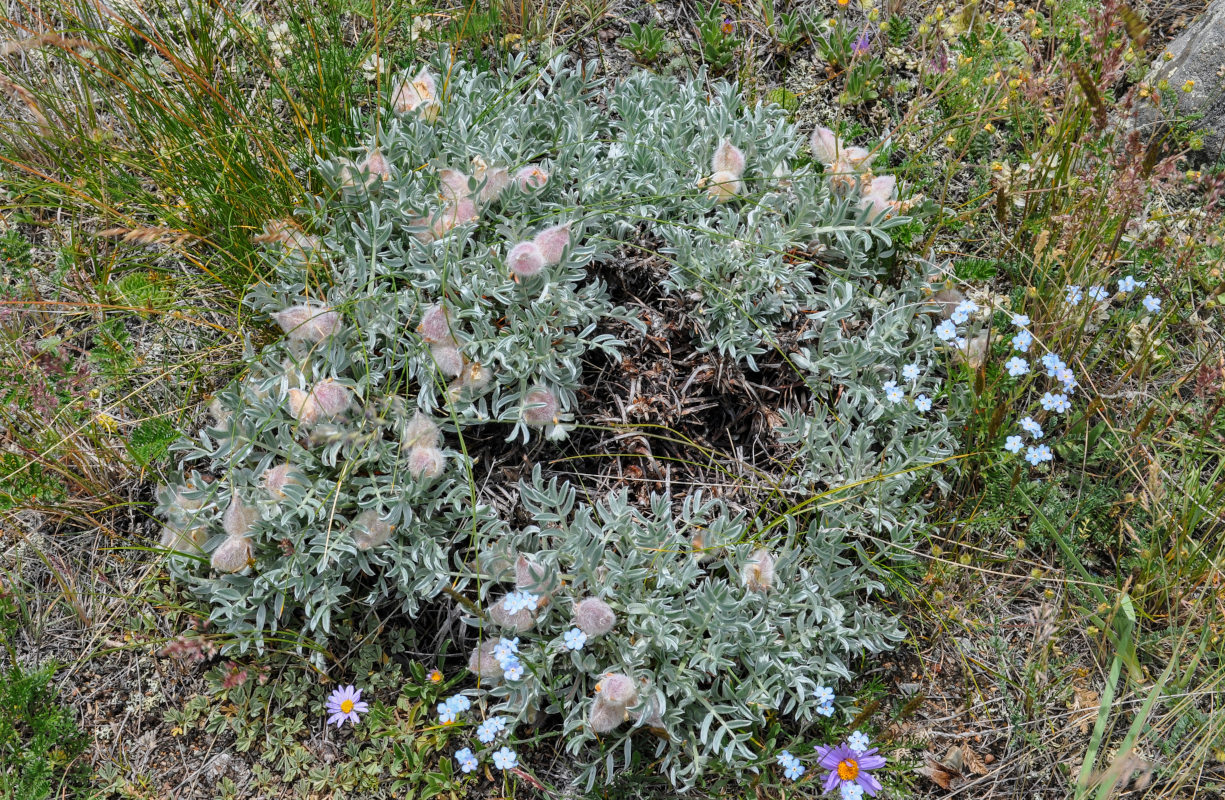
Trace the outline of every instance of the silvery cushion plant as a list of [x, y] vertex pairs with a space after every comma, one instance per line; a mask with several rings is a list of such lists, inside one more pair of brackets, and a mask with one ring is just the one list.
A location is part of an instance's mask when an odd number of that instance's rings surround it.
[[[583, 761], [580, 784], [611, 779], [631, 737], [650, 750], [660, 770], [677, 786], [690, 786], [713, 759], [739, 770], [756, 759], [752, 735], [766, 715], [780, 713], [805, 722], [818, 718], [823, 685], [849, 679], [854, 656], [886, 650], [901, 636], [894, 622], [862, 599], [881, 586], [869, 578], [863, 566], [844, 559], [843, 532], [790, 523], [767, 530], [698, 491], [674, 508], [666, 496], [653, 496], [647, 509], [637, 508], [621, 491], [594, 505], [578, 503], [571, 484], [543, 480], [539, 468], [520, 487], [521, 501], [535, 523], [491, 541], [476, 562], [482, 613], [468, 620], [481, 630], [470, 661], [489, 715], [528, 725], [544, 714], [562, 717], [569, 750]], [[588, 756], [593, 747], [604, 757]]]
[[[638, 75], [598, 97], [590, 67], [557, 59], [535, 72], [519, 57], [495, 74], [439, 63], [402, 76], [355, 153], [317, 165], [332, 192], [295, 220], [271, 220], [263, 235], [269, 276], [245, 301], [284, 336], [249, 357], [244, 374], [214, 397], [211, 425], [177, 445], [179, 471], [157, 495], [172, 572], [212, 606], [212, 619], [237, 649], [263, 648], [272, 635], [310, 650], [319, 667], [335, 621], [379, 607], [412, 616], [444, 590], [474, 597], [473, 709], [515, 724], [484, 732], [460, 761], [466, 771], [516, 729], [558, 715], [587, 786], [613, 777], [614, 752], [625, 763], [634, 740], [653, 750], [659, 767], [677, 786], [691, 786], [713, 758], [740, 770], [759, 760], [751, 736], [768, 712], [804, 721], [834, 713], [832, 684], [851, 677], [854, 657], [889, 647], [898, 627], [864, 601], [875, 590], [872, 537], [906, 543], [922, 515], [910, 496], [915, 472], [949, 450], [949, 431], [935, 377], [921, 378], [938, 405], [893, 407], [903, 366], [927, 352], [925, 376], [936, 374], [930, 326], [916, 282], [880, 285], [872, 255], [887, 252], [900, 207], [862, 197], [862, 179], [840, 184], [779, 108], [744, 106], [733, 88]], [[701, 494], [638, 508], [622, 494], [579, 506], [573, 487], [535, 475], [519, 491], [536, 524], [516, 529], [498, 516], [473, 473], [471, 437], [548, 447], [574, 429], [584, 357], [595, 348], [616, 356], [621, 343], [607, 333], [638, 321], [612, 301], [596, 270], [622, 242], [643, 243], [659, 244], [671, 264], [662, 289], [681, 296], [714, 350], [749, 364], [775, 342], [774, 326], [802, 323], [801, 351], [787, 353], [810, 384], [812, 402], [789, 413], [782, 432], [796, 459], [780, 487], [805, 511], [756, 522]], [[814, 253], [838, 256], [837, 279], [815, 267]], [[506, 769], [514, 752], [503, 744], [493, 755]], [[850, 496], [822, 494], [849, 485]]]
[[805, 138], [779, 105], [746, 105], [734, 86], [721, 82], [707, 87], [700, 78], [689, 84], [640, 72], [622, 82], [609, 102], [614, 115], [614, 142], [609, 153], [610, 168], [595, 177], [616, 214], [607, 227], [613, 231], [645, 229], [663, 242], [659, 250], [669, 263], [664, 289], [689, 299], [700, 346], [739, 359], [756, 369], [754, 357], [777, 345], [776, 327], [796, 317], [825, 268], [808, 253], [836, 253], [840, 274], [850, 277], [875, 276], [876, 268], [868, 256], [888, 254], [893, 243], [888, 232], [905, 220], [862, 205], [858, 184], [849, 188], [819, 169]]

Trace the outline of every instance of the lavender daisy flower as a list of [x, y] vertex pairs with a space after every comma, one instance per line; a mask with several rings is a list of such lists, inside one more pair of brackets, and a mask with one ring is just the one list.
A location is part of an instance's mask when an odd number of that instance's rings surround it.
[[347, 719], [354, 726], [360, 719], [359, 715], [368, 711], [368, 704], [360, 699], [363, 690], [358, 690], [352, 685], [339, 687], [332, 692], [328, 699], [326, 709], [329, 714], [328, 724], [335, 723], [339, 729]]
[[869, 772], [885, 765], [887, 759], [877, 754], [877, 748], [870, 748], [862, 752], [855, 751], [847, 743], [834, 746], [820, 746], [815, 749], [820, 767], [830, 770], [824, 782], [823, 790], [828, 793], [849, 783], [858, 786], [870, 797], [875, 797], [882, 788], [882, 784]]
[[862, 55], [867, 52], [870, 47], [872, 31], [865, 28], [858, 38], [857, 37], [852, 46], [852, 53], [857, 56]]

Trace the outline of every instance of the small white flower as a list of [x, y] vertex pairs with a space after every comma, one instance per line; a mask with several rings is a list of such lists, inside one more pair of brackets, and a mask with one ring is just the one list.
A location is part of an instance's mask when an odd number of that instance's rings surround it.
[[1161, 300], [1153, 295], [1149, 294], [1143, 300], [1143, 305], [1146, 310], [1151, 313], [1159, 313], [1161, 309]]
[[1021, 358], [1014, 356], [1007, 361], [1005, 366], [1010, 376], [1017, 377], [1027, 373], [1031, 370], [1028, 362]]
[[1015, 454], [1019, 452], [1022, 449], [1023, 445], [1021, 437], [1017, 435], [1012, 435], [1007, 437], [1004, 447], [1009, 452]]
[[493, 760], [495, 767], [501, 770], [514, 769], [517, 765], [517, 756], [515, 752], [507, 747], [504, 746], [493, 753]]
[[564, 642], [567, 649], [574, 651], [583, 649], [587, 639], [587, 635], [580, 629], [576, 627], [571, 629], [564, 634]]
[[456, 752], [455, 758], [461, 769], [465, 773], [470, 773], [477, 769], [478, 763], [477, 758], [469, 748], [464, 748]]
[[1066, 288], [1065, 302], [1070, 305], [1077, 305], [1083, 298], [1083, 293], [1082, 288], [1078, 285], [1071, 285]]
[[920, 367], [916, 364], [908, 364], [903, 367], [902, 372], [903, 378], [908, 381], [913, 381], [917, 380], [920, 374]]
[[921, 412], [926, 412], [930, 410], [932, 406], [932, 401], [924, 394], [920, 394], [915, 398], [914, 403], [916, 409]]
[[956, 325], [950, 320], [946, 320], [936, 327], [935, 332], [938, 337], [943, 341], [950, 341], [956, 337]]
[[856, 731], [849, 736], [847, 740], [847, 745], [851, 750], [862, 753], [869, 749], [869, 737], [860, 731]]
[[1025, 328], [1031, 324], [1031, 319], [1026, 315], [1022, 314], [1012, 315], [1012, 323], [1019, 328]]
[[1011, 342], [1014, 349], [1024, 353], [1028, 351], [1033, 342], [1033, 335], [1027, 330], [1022, 330], [1013, 336]]
[[508, 659], [506, 663], [502, 664], [504, 678], [509, 681], [516, 681], [522, 678], [524, 673], [524, 668], [521, 662], [516, 658]]
[[1041, 426], [1031, 417], [1027, 416], [1019, 421], [1019, 426], [1026, 432], [1038, 440], [1043, 437], [1043, 432]]

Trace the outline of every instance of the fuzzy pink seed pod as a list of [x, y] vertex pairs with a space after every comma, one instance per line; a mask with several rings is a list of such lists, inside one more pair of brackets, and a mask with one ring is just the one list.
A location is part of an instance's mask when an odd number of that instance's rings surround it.
[[[397, 88], [393, 98], [393, 108], [397, 114], [405, 114], [420, 110], [423, 116], [429, 117], [429, 106], [437, 106], [437, 97], [436, 84], [433, 76], [423, 67], [411, 81], [402, 81]], [[433, 114], [435, 118], [438, 112], [434, 110]]]
[[162, 530], [159, 545], [164, 549], [188, 553], [200, 552], [208, 538], [207, 528], [199, 527], [183, 529], [173, 525], [165, 525]]
[[434, 422], [418, 411], [406, 427], [402, 442], [406, 446], [410, 448], [423, 447], [436, 447], [440, 436], [440, 430]]
[[715, 173], [708, 179], [706, 192], [708, 196], [720, 203], [728, 202], [743, 193], [743, 184], [739, 177], [729, 172], [720, 171]]
[[639, 724], [644, 727], [660, 729], [664, 729], [665, 725], [658, 707], [656, 703], [652, 702], [647, 708], [636, 711], [630, 712], [630, 716]]
[[700, 531], [694, 533], [690, 538], [690, 546], [693, 557], [699, 564], [713, 557], [713, 548], [707, 545], [705, 537]]
[[209, 404], [208, 409], [209, 413], [213, 419], [215, 427], [221, 428], [229, 422], [233, 413], [230, 409], [225, 408], [222, 403], [220, 397], [214, 397]]
[[299, 483], [298, 477], [292, 466], [288, 462], [266, 469], [262, 476], [262, 484], [274, 500], [281, 500], [285, 498], [285, 486]]
[[290, 414], [301, 423], [308, 426], [314, 424], [320, 416], [321, 411], [312, 393], [295, 388], [291, 388], [288, 392], [287, 404]]
[[940, 290], [934, 293], [929, 301], [938, 307], [938, 313], [941, 318], [946, 320], [950, 318], [957, 308], [966, 298], [964, 294], [959, 290], [955, 288], [949, 287]]
[[316, 382], [311, 391], [321, 413], [328, 418], [334, 418], [344, 413], [352, 406], [354, 398], [351, 390], [333, 379], [329, 378]]
[[599, 699], [612, 706], [619, 707], [623, 710], [637, 703], [638, 695], [636, 682], [628, 676], [620, 673], [606, 673], [597, 685], [596, 690]]
[[509, 185], [511, 179], [508, 170], [503, 167], [498, 167], [480, 173], [475, 176], [478, 180], [484, 178], [485, 182], [478, 195], [478, 199], [482, 202], [490, 202], [498, 197]]
[[870, 181], [868, 191], [861, 199], [859, 208], [871, 208], [875, 216], [895, 210], [894, 199], [896, 192], [896, 176], [889, 175], [875, 177]]
[[838, 138], [831, 129], [819, 125], [814, 131], [810, 140], [810, 146], [814, 157], [825, 166], [831, 166], [838, 160], [840, 145]]
[[476, 219], [478, 215], [475, 203], [470, 199], [464, 198], [454, 205], [446, 204], [439, 216], [431, 222], [431, 233], [435, 239], [441, 238], [459, 224]]
[[441, 450], [435, 447], [414, 447], [409, 452], [407, 467], [411, 475], [415, 478], [435, 479], [441, 475], [446, 465], [445, 457]]
[[874, 158], [874, 154], [865, 148], [854, 146], [849, 147], [843, 147], [840, 154], [840, 159], [850, 166], [850, 168], [856, 172], [863, 172], [871, 166], [871, 162]]
[[543, 426], [554, 425], [558, 423], [559, 403], [555, 394], [550, 390], [543, 388], [536, 388], [527, 392], [523, 401], [523, 419], [528, 425], [537, 426]]
[[439, 371], [448, 378], [455, 378], [462, 374], [464, 366], [464, 359], [458, 348], [450, 344], [440, 343], [432, 345], [430, 349], [432, 357]]
[[548, 173], [540, 167], [533, 165], [528, 165], [518, 170], [515, 174], [513, 179], [520, 191], [527, 192], [539, 189], [543, 187], [547, 184], [549, 177]]
[[220, 572], [231, 573], [239, 572], [251, 562], [253, 549], [250, 539], [245, 536], [236, 536], [230, 535], [222, 542], [213, 553], [210, 562], [212, 567]]
[[765, 593], [772, 587], [775, 576], [775, 560], [772, 554], [764, 549], [757, 549], [750, 557], [744, 569], [742, 577], [745, 585], [750, 591]]
[[494, 650], [498, 644], [498, 639], [492, 638], [486, 638], [479, 646], [471, 652], [468, 664], [469, 671], [486, 680], [503, 678], [503, 670], [494, 654]]
[[463, 387], [475, 391], [485, 388], [489, 384], [492, 379], [492, 372], [486, 366], [473, 362], [467, 365], [461, 377]]
[[379, 547], [390, 539], [394, 531], [393, 526], [387, 521], [381, 518], [377, 511], [372, 509], [360, 513], [353, 522], [352, 529], [352, 535], [357, 548], [364, 551]]
[[273, 318], [286, 333], [288, 338], [292, 341], [318, 342], [340, 331], [341, 316], [330, 308], [313, 304], [299, 304], [272, 314]]
[[725, 172], [737, 177], [742, 176], [746, 165], [745, 157], [742, 151], [733, 145], [728, 140], [724, 140], [715, 151], [712, 160], [712, 171], [716, 173]]
[[627, 718], [626, 707], [613, 705], [603, 701], [598, 695], [589, 712], [588, 724], [593, 732], [599, 734], [611, 732], [625, 722]]
[[536, 623], [535, 612], [530, 609], [522, 609], [513, 613], [507, 611], [503, 603], [504, 597], [500, 597], [486, 610], [491, 621], [500, 626], [518, 633], [523, 633], [532, 630]]
[[545, 265], [554, 265], [560, 262], [565, 249], [570, 243], [570, 222], [544, 229], [535, 237], [533, 241], [543, 258]]
[[371, 177], [385, 181], [390, 179], [391, 175], [389, 163], [380, 149], [376, 146], [369, 150], [365, 159], [358, 164], [359, 169], [369, 173]]
[[515, 574], [515, 584], [517, 589], [529, 591], [538, 594], [546, 594], [548, 574], [547, 569], [526, 556], [520, 555], [516, 559], [514, 568]]
[[967, 364], [972, 370], [977, 370], [985, 363], [987, 350], [988, 338], [987, 333], [984, 331], [968, 341], [964, 348], [954, 348], [955, 360]]
[[192, 512], [200, 510], [207, 502], [203, 499], [189, 499], [185, 497], [185, 490], [191, 487], [172, 488], [164, 485], [157, 488], [156, 494], [158, 501], [172, 512]]
[[610, 606], [602, 600], [594, 597], [588, 597], [577, 603], [574, 608], [575, 625], [592, 638], [611, 632], [616, 623], [616, 615]]
[[438, 171], [438, 175], [442, 186], [442, 197], [447, 204], [455, 205], [470, 197], [469, 184], [470, 179], [468, 175], [456, 169], [446, 168]]
[[421, 321], [417, 327], [417, 331], [428, 343], [449, 343], [453, 341], [451, 334], [451, 323], [449, 314], [442, 304], [437, 303], [428, 307], [423, 314]]
[[227, 535], [233, 537], [246, 535], [254, 525], [261, 518], [257, 509], [246, 505], [236, 496], [230, 503], [222, 517], [222, 524]]
[[524, 278], [531, 277], [539, 273], [544, 267], [546, 263], [544, 255], [536, 243], [532, 242], [522, 242], [515, 245], [510, 251], [507, 257], [507, 264], [512, 274]]

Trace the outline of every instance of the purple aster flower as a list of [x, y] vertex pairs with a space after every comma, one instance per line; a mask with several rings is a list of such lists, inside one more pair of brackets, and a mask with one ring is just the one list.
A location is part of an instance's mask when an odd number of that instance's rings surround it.
[[857, 37], [852, 46], [852, 53], [857, 56], [864, 54], [869, 49], [871, 41], [871, 30], [865, 28], [858, 38]]
[[854, 751], [846, 742], [835, 746], [817, 746], [816, 751], [820, 767], [830, 770], [824, 782], [823, 791], [829, 793], [848, 783], [859, 786], [869, 797], [875, 797], [882, 788], [882, 784], [869, 772], [885, 765], [886, 759], [878, 754], [878, 748], [871, 748], [861, 752]]
[[326, 709], [329, 714], [328, 724], [335, 723], [339, 729], [347, 719], [354, 726], [360, 719], [359, 715], [368, 711], [368, 704], [360, 699], [363, 690], [358, 690], [352, 685], [339, 687], [332, 692], [328, 699]]

